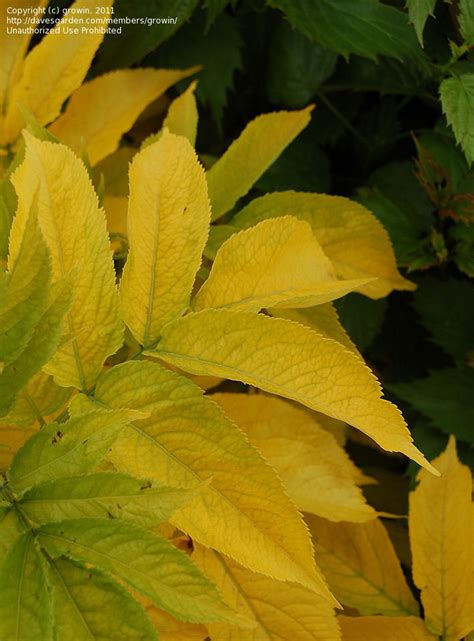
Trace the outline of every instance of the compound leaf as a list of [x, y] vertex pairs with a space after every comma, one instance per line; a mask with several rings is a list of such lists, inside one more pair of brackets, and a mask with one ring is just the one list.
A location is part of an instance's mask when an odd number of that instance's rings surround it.
[[210, 375], [238, 380], [259, 387], [263, 390], [295, 400], [310, 408], [351, 424], [367, 434], [386, 450], [402, 452], [423, 466], [433, 469], [413, 444], [407, 427], [398, 409], [382, 398], [379, 384], [376, 378], [359, 358], [340, 344], [328, 339], [305, 327], [290, 321], [247, 312], [209, 309], [183, 317], [163, 328], [161, 341], [155, 350], [148, 353], [193, 374]]
[[254, 570], [286, 580], [301, 582], [327, 596], [327, 589], [315, 566], [308, 534], [299, 514], [285, 493], [275, 472], [249, 443], [240, 430], [225, 416], [219, 406], [204, 396], [202, 390], [185, 378], [154, 363], [141, 361], [123, 364], [111, 369], [98, 383], [96, 394], [99, 401], [112, 407], [128, 407], [152, 413], [148, 419], [135, 422], [116, 443], [110, 458], [116, 467], [133, 475], [149, 477], [166, 484], [195, 487], [197, 482], [209, 481], [193, 501], [175, 513], [171, 520], [174, 525], [205, 545], [219, 550]]

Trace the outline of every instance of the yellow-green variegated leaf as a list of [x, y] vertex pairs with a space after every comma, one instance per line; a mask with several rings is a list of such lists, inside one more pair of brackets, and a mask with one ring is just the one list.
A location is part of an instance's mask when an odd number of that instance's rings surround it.
[[[173, 134], [186, 137], [194, 148], [196, 139], [198, 122], [198, 115], [197, 104], [195, 96], [196, 81], [193, 81], [186, 90], [171, 103], [166, 116], [163, 122], [163, 129], [166, 128]], [[142, 149], [158, 141], [162, 135], [162, 130], [157, 133], [150, 136], [143, 142]]]
[[44, 370], [53, 376], [59, 385], [86, 389], [95, 383], [106, 358], [122, 345], [123, 326], [119, 316], [119, 302], [116, 287], [112, 256], [103, 213], [99, 208], [97, 199], [83, 163], [67, 147], [49, 142], [42, 142], [25, 133], [27, 143], [25, 160], [14, 174], [12, 180], [18, 195], [18, 208], [10, 236], [10, 261], [15, 260], [21, 245], [27, 217], [34, 195], [38, 189], [38, 221], [50, 253], [53, 275], [57, 280], [67, 275], [72, 281], [72, 306], [66, 318], [66, 340]]
[[334, 521], [348, 521], [363, 522], [377, 517], [375, 510], [367, 504], [355, 481], [356, 468], [332, 434], [324, 430], [310, 413], [278, 398], [264, 395], [226, 394], [218, 393], [211, 397], [223, 407], [227, 415], [246, 432], [251, 442], [277, 470], [288, 492], [301, 511], [313, 513]]
[[[31, 378], [27, 384], [21, 389], [7, 414], [2, 418], [2, 422], [6, 424], [28, 427], [38, 424], [43, 424], [54, 419], [55, 415], [64, 409], [70, 397], [72, 392], [71, 388], [66, 388], [58, 386], [52, 377], [40, 371]], [[0, 435], [0, 442], [3, 440]]]
[[207, 239], [210, 214], [205, 175], [188, 140], [166, 132], [159, 141], [143, 150], [135, 156], [130, 168], [130, 195], [128, 217], [128, 233], [130, 248], [121, 283], [121, 293], [123, 317], [136, 340], [146, 346], [155, 343], [160, 335], [163, 325], [184, 313], [188, 308], [195, 275], [200, 266], [202, 251]]
[[63, 557], [50, 560], [49, 565], [54, 598], [54, 615], [58, 638], [62, 641], [85, 641], [113, 639], [131, 641], [156, 641], [157, 637], [152, 625], [143, 608], [128, 591], [95, 568], [89, 568]]
[[418, 615], [419, 608], [407, 584], [391, 541], [382, 523], [377, 519], [362, 523], [336, 523], [311, 515], [306, 515], [306, 520], [312, 533], [318, 559], [333, 591], [342, 604], [355, 608], [362, 614], [384, 614], [388, 616], [403, 616]]
[[114, 472], [101, 472], [81, 477], [62, 478], [36, 485], [24, 494], [21, 501], [21, 508], [31, 521], [39, 524], [77, 518], [119, 518], [132, 521], [145, 528], [152, 528], [168, 520], [174, 512], [195, 497], [199, 490], [174, 488], [157, 483]]
[[39, 425], [37, 424], [31, 427], [11, 425], [3, 421], [0, 425], [0, 471], [5, 474], [13, 458], [16, 453], [29, 437], [36, 433], [39, 429]]
[[0, 639], [7, 641], [53, 641], [53, 629], [52, 606], [45, 562], [35, 538], [29, 533], [24, 533], [11, 548], [0, 571], [0, 589], [2, 596], [0, 600]]
[[415, 617], [370, 616], [362, 617], [353, 617], [341, 616], [337, 618], [342, 632], [342, 641], [437, 641], [437, 638], [428, 631], [422, 619]]
[[289, 216], [265, 220], [251, 228], [231, 236], [218, 250], [210, 274], [193, 301], [193, 307], [196, 311], [206, 308], [227, 308], [254, 311], [269, 307], [308, 307], [321, 304], [340, 297], [364, 284], [368, 280], [338, 280], [331, 263], [322, 250], [308, 223]]
[[150, 413], [149, 418], [135, 422], [117, 441], [110, 456], [116, 467], [135, 476], [150, 477], [163, 483], [189, 487], [203, 481], [209, 482], [193, 501], [175, 513], [171, 520], [174, 525], [202, 544], [220, 550], [253, 570], [285, 580], [300, 582], [327, 596], [327, 588], [315, 565], [311, 545], [306, 528], [294, 505], [286, 494], [275, 472], [250, 444], [244, 434], [223, 414], [222, 409], [189, 380], [154, 363], [137, 360], [117, 366], [105, 374], [97, 384], [96, 398], [107, 406], [132, 408]]
[[186, 70], [124, 69], [110, 72], [85, 83], [74, 92], [63, 115], [50, 127], [51, 132], [81, 155], [85, 150], [92, 166], [113, 152], [118, 146], [122, 135], [130, 129], [141, 112], [154, 100], [178, 81], [194, 73], [197, 69], [191, 68]]
[[49, 291], [51, 271], [49, 263], [48, 250], [39, 228], [37, 216], [38, 205], [36, 197], [31, 204], [31, 209], [26, 215], [24, 233], [19, 245], [15, 259], [10, 258], [7, 271], [2, 273], [2, 280], [0, 288], [0, 362], [3, 368], [17, 359], [26, 347], [31, 338], [38, 323], [46, 308]]
[[92, 471], [111, 446], [126, 424], [145, 414], [132, 410], [109, 410], [99, 409], [80, 416], [74, 416], [64, 423], [49, 423], [27, 441], [14, 457], [8, 472], [9, 479], [16, 492], [20, 492], [34, 485], [50, 480], [78, 475]]
[[213, 584], [200, 570], [189, 557], [160, 536], [127, 522], [116, 519], [76, 519], [43, 525], [36, 530], [38, 540], [53, 558], [66, 555], [82, 563], [89, 563], [122, 579], [134, 589], [151, 599], [158, 606], [180, 619], [193, 622], [214, 621], [238, 621]]
[[225, 599], [235, 610], [254, 622], [255, 627], [246, 629], [231, 625], [211, 624], [207, 626], [213, 641], [309, 641], [340, 641], [340, 635], [333, 607], [318, 595], [304, 587], [293, 583], [283, 582], [252, 572], [218, 553], [198, 545], [195, 549], [193, 557], [203, 570], [217, 584]]
[[273, 316], [297, 322], [314, 330], [318, 333], [328, 338], [335, 340], [359, 356], [360, 354], [357, 348], [340, 322], [337, 311], [332, 303], [315, 306], [315, 307], [295, 309], [271, 309], [267, 311]]
[[413, 563], [413, 575], [415, 583], [420, 590], [426, 623], [430, 631], [448, 641], [457, 641], [474, 629], [474, 524], [472, 516], [472, 476], [468, 467], [460, 463], [457, 456], [455, 440], [452, 436], [445, 451], [434, 462], [442, 476], [434, 481], [427, 475], [420, 473], [418, 477], [419, 483], [416, 489], [410, 496], [409, 528]]
[[[10, 95], [5, 124], [5, 142], [11, 142], [18, 136], [24, 124], [20, 106], [24, 105], [41, 125], [46, 125], [57, 117], [65, 100], [80, 86], [88, 70], [96, 51], [103, 39], [108, 21], [111, 14], [105, 11], [95, 15], [97, 0], [76, 0], [71, 7], [72, 12], [76, 11], [76, 17], [89, 10], [97, 21], [88, 33], [83, 33], [80, 25], [77, 34], [66, 33], [62, 22], [48, 33], [39, 44], [30, 51], [25, 60], [21, 75]], [[103, 0], [101, 5], [105, 10], [112, 5], [112, 0]], [[69, 19], [67, 14], [63, 20]], [[84, 16], [84, 22], [88, 19]]]
[[238, 380], [299, 402], [310, 408], [351, 424], [367, 434], [386, 450], [402, 452], [423, 466], [433, 469], [413, 444], [411, 436], [400, 412], [393, 404], [381, 398], [381, 389], [377, 380], [361, 359], [338, 343], [294, 322], [246, 312], [210, 309], [188, 315], [169, 324], [162, 331], [162, 338], [156, 349], [148, 353], [193, 374], [210, 375]]
[[[12, 16], [7, 13], [8, 4], [2, 4], [2, 10], [0, 14], [0, 50], [2, 53], [0, 64], [0, 112], [2, 120], [6, 109], [9, 91], [16, 82], [21, 72], [21, 68], [24, 56], [27, 50], [32, 34], [30, 33], [21, 33], [7, 33], [8, 24], [6, 19]], [[41, 9], [47, 4], [47, 0], [16, 0], [13, 7], [27, 11], [38, 10], [28, 14], [28, 25], [24, 24], [22, 26], [35, 27], [42, 16]], [[2, 138], [2, 133], [0, 127], [0, 138]]]
[[246, 229], [263, 220], [290, 214], [311, 224], [314, 233], [324, 252], [332, 262], [339, 278], [346, 279], [374, 278], [377, 279], [359, 287], [358, 291], [372, 298], [379, 298], [388, 295], [393, 289], [402, 290], [414, 290], [414, 284], [402, 277], [398, 270], [390, 238], [382, 225], [368, 209], [361, 205], [344, 197], [327, 195], [287, 191], [268, 194], [252, 201], [232, 219], [232, 225], [238, 229]]
[[[246, 195], [253, 185], [282, 152], [308, 124], [313, 107], [311, 106], [299, 111], [282, 111], [260, 115], [248, 124], [240, 135], [230, 146], [223, 155], [212, 167], [207, 174], [209, 192], [212, 208], [212, 220], [216, 220], [232, 208], [241, 197]], [[293, 213], [287, 210], [284, 214]]]

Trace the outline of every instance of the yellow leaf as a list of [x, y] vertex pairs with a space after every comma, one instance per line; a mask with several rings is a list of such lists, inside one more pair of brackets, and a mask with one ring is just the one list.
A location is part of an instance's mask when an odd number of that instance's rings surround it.
[[143, 149], [157, 141], [161, 138], [164, 128], [168, 128], [169, 132], [187, 138], [193, 147], [195, 146], [198, 122], [198, 115], [196, 99], [194, 94], [197, 82], [193, 81], [189, 86], [182, 94], [171, 103], [166, 116], [163, 122], [162, 130], [155, 134], [150, 135], [143, 143], [141, 148]]
[[382, 523], [377, 519], [362, 523], [335, 523], [307, 514], [306, 519], [312, 533], [318, 560], [329, 583], [337, 598], [345, 605], [358, 609], [361, 614], [384, 614], [389, 616], [418, 615], [418, 606], [406, 583], [401, 567], [388, 535]]
[[206, 628], [200, 624], [195, 624], [179, 621], [167, 613], [151, 604], [147, 604], [146, 609], [147, 614], [154, 625], [158, 633], [160, 641], [203, 641], [207, 636]]
[[474, 561], [474, 532], [471, 503], [472, 479], [469, 468], [460, 463], [457, 456], [455, 438], [451, 437], [445, 452], [433, 461], [441, 473], [440, 479], [433, 479], [421, 472], [418, 477], [419, 485], [410, 495], [409, 529], [413, 561], [413, 574], [414, 580], [421, 593], [427, 627], [446, 641], [457, 641], [474, 629], [474, 598], [473, 583]]
[[128, 216], [128, 233], [130, 250], [123, 274], [121, 288], [123, 318], [137, 341], [143, 345], [154, 344], [159, 337], [162, 326], [185, 312], [188, 307], [195, 275], [200, 266], [202, 251], [207, 239], [210, 214], [205, 175], [188, 140], [166, 132], [159, 141], [139, 152], [134, 158], [130, 168], [130, 196]]
[[[299, 111], [282, 111], [260, 115], [248, 124], [245, 129], [207, 173], [210, 199], [212, 207], [212, 220], [216, 220], [232, 208], [236, 203], [238, 199], [247, 194], [252, 186], [281, 153], [308, 124], [313, 105]], [[293, 213], [285, 210], [284, 214]]]
[[117, 148], [123, 134], [129, 130], [145, 107], [178, 81], [194, 73], [196, 68], [183, 70], [127, 69], [110, 72], [83, 84], [72, 96], [64, 113], [50, 128], [51, 132], [81, 155], [85, 148], [91, 165], [95, 164], [113, 152]]
[[29, 209], [35, 192], [39, 189], [38, 220], [51, 256], [52, 270], [56, 280], [70, 273], [74, 284], [72, 308], [66, 317], [66, 340], [44, 370], [53, 376], [59, 385], [84, 389], [94, 384], [106, 357], [115, 352], [122, 343], [123, 328], [119, 316], [119, 308], [112, 257], [103, 212], [99, 209], [97, 199], [83, 163], [65, 146], [38, 140], [25, 132], [26, 146], [25, 160], [11, 178], [18, 195], [18, 208], [10, 236], [10, 260], [14, 261], [20, 245]]
[[393, 289], [402, 290], [414, 290], [415, 285], [402, 277], [398, 271], [390, 239], [384, 228], [371, 212], [361, 205], [344, 197], [288, 191], [268, 194], [249, 203], [232, 221], [232, 225], [241, 229], [246, 229], [263, 220], [290, 214], [311, 224], [313, 231], [323, 250], [333, 264], [338, 277], [344, 279], [373, 278], [377, 279], [360, 287], [357, 291], [373, 298], [379, 298], [388, 295]]
[[187, 138], [193, 147], [195, 145], [198, 122], [198, 116], [197, 105], [195, 96], [196, 82], [192, 82], [189, 86], [183, 93], [171, 103], [166, 117], [162, 126], [168, 128], [170, 132]]
[[318, 595], [297, 584], [278, 581], [250, 571], [218, 553], [198, 545], [195, 549], [193, 558], [216, 584], [231, 607], [255, 623], [255, 628], [245, 629], [230, 625], [212, 624], [207, 625], [212, 641], [340, 641], [340, 634], [333, 607]]
[[[26, 57], [21, 77], [11, 92], [6, 118], [5, 133], [7, 142], [14, 140], [23, 128], [24, 120], [18, 105], [24, 105], [41, 125], [47, 125], [59, 115], [63, 103], [82, 82], [88, 70], [95, 53], [103, 38], [110, 14], [104, 13], [95, 16], [96, 0], [76, 0], [71, 7], [71, 11], [89, 10], [97, 20], [92, 33], [83, 34], [80, 28], [78, 34], [64, 33], [64, 24], [60, 23], [47, 34], [43, 39]], [[100, 6], [106, 8], [111, 6], [113, 0], [102, 0]], [[67, 14], [63, 20], [69, 19]]]
[[[1, 117], [5, 113], [9, 90], [16, 82], [21, 71], [22, 62], [31, 38], [31, 34], [16, 33], [12, 34], [7, 32], [7, 19], [9, 16], [7, 9], [8, 3], [2, 3], [2, 9], [0, 13], [0, 50], [2, 53], [0, 67], [0, 111]], [[23, 9], [27, 11], [30, 9], [39, 10], [47, 4], [47, 0], [16, 0], [14, 5], [9, 5], [19, 9]], [[36, 12], [32, 13], [28, 13], [29, 27], [35, 27], [42, 16], [42, 12]], [[26, 26], [26, 24], [20, 26]]]
[[52, 377], [41, 371], [38, 372], [18, 394], [16, 399], [8, 412], [1, 420], [7, 424], [28, 426], [37, 423], [42, 424], [53, 419], [55, 414], [59, 411], [64, 409], [72, 393], [72, 389], [57, 386]]
[[388, 401], [382, 399], [380, 386], [376, 378], [357, 356], [338, 343], [294, 322], [246, 312], [208, 309], [194, 314], [190, 314], [167, 325], [162, 331], [162, 338], [155, 351], [146, 352], [148, 355], [158, 357], [193, 374], [210, 375], [239, 380], [275, 394], [295, 400], [310, 408], [351, 424], [370, 436], [384, 449], [402, 452], [423, 466], [434, 470], [413, 444], [409, 431], [398, 409]]
[[313, 234], [309, 224], [290, 216], [266, 220], [249, 229], [233, 235], [220, 247], [215, 258], [209, 277], [196, 295], [193, 306], [196, 311], [205, 308], [229, 308], [254, 311], [269, 307], [308, 307], [321, 304], [340, 297], [357, 288], [368, 280], [338, 280], [331, 263], [325, 255]]
[[339, 616], [338, 620], [341, 627], [343, 641], [437, 641], [436, 637], [429, 633], [422, 620], [416, 617], [391, 617], [381, 616], [353, 617]]
[[5, 473], [9, 466], [14, 456], [27, 439], [39, 430], [39, 425], [26, 427], [15, 425], [11, 425], [4, 423], [0, 423], [0, 469]]
[[283, 318], [297, 322], [314, 330], [325, 337], [332, 339], [340, 343], [345, 347], [359, 356], [361, 355], [339, 320], [338, 314], [333, 304], [327, 303], [325, 304], [303, 309], [270, 309], [269, 313], [275, 317]]
[[267, 459], [277, 471], [291, 497], [302, 511], [310, 512], [334, 521], [350, 521], [363, 522], [376, 517], [376, 512], [366, 502], [361, 491], [354, 482], [356, 467], [330, 433], [324, 430], [308, 412], [280, 399], [264, 395], [226, 394], [213, 394], [212, 399], [221, 405], [228, 416], [246, 432], [251, 442]]
[[173, 515], [171, 522], [198, 542], [222, 551], [252, 569], [285, 580], [300, 582], [328, 597], [329, 592], [315, 564], [310, 539], [300, 514], [286, 494], [274, 470], [249, 443], [245, 436], [223, 413], [222, 409], [208, 398], [190, 381], [154, 363], [143, 361], [132, 361], [110, 369], [99, 381], [96, 388], [96, 398], [106, 406], [132, 408], [150, 413], [150, 417], [136, 422], [119, 437], [110, 456], [116, 468], [134, 476], [155, 479], [166, 484], [187, 488], [203, 481], [209, 482], [194, 500]]

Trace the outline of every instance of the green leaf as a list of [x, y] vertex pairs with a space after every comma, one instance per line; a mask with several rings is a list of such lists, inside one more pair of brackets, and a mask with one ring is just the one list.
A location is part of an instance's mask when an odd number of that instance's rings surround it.
[[235, 5], [235, 0], [204, 0], [203, 7], [207, 10], [206, 25], [206, 29], [208, 29], [219, 15], [223, 12], [227, 5], [231, 2]]
[[267, 4], [284, 12], [292, 25], [314, 41], [345, 56], [353, 53], [373, 59], [381, 54], [400, 59], [413, 59], [423, 62], [423, 54], [409, 25], [406, 14], [394, 8], [374, 0], [317, 0], [270, 0]]
[[470, 351], [474, 351], [474, 284], [466, 280], [461, 281], [453, 278], [445, 281], [429, 278], [425, 278], [419, 282], [418, 288], [414, 295], [414, 306], [420, 317], [421, 323], [431, 334], [433, 341], [460, 362], [465, 362]]
[[349, 335], [361, 352], [365, 352], [377, 336], [382, 326], [387, 306], [387, 299], [373, 300], [356, 293], [352, 293], [334, 302], [336, 308], [341, 322]]
[[19, 355], [17, 359], [4, 368], [0, 376], [0, 415], [4, 415], [11, 405], [17, 393], [40, 368], [46, 364], [56, 351], [61, 341], [65, 315], [70, 308], [72, 297], [70, 285], [67, 278], [54, 283], [49, 292], [47, 306], [37, 324], [26, 349]]
[[83, 563], [90, 563], [121, 578], [135, 589], [148, 597], [157, 605], [179, 619], [193, 622], [216, 621], [236, 622], [236, 618], [225, 604], [216, 588], [187, 555], [179, 550], [166, 539], [124, 521], [96, 519], [78, 519], [44, 525], [36, 531], [38, 540], [54, 558], [65, 555]]
[[[109, 26], [114, 27], [122, 26], [121, 34], [110, 34], [106, 36], [97, 54], [98, 62], [94, 70], [96, 74], [109, 70], [126, 67], [140, 60], [147, 54], [172, 36], [190, 17], [197, 5], [197, 0], [162, 0], [158, 3], [154, 0], [115, 0], [114, 5], [114, 12]], [[139, 22], [127, 24], [113, 24], [113, 19], [125, 20], [136, 18]], [[169, 22], [161, 21], [171, 18]], [[150, 23], [151, 19], [157, 22]]]
[[130, 521], [145, 528], [152, 528], [168, 520], [175, 511], [187, 503], [199, 491], [168, 487], [158, 483], [137, 479], [127, 475], [113, 472], [103, 472], [81, 477], [64, 478], [43, 483], [32, 488], [25, 493], [21, 501], [21, 510], [33, 521], [39, 524], [83, 517], [98, 518], [119, 518]]
[[143, 418], [144, 414], [133, 410], [107, 410], [99, 409], [83, 415], [70, 418], [66, 423], [49, 423], [40, 431], [32, 436], [17, 453], [12, 462], [8, 472], [9, 479], [17, 492], [39, 483], [54, 479], [69, 477], [92, 471], [111, 446], [125, 425], [136, 418]]
[[53, 641], [53, 625], [52, 608], [49, 583], [47, 578], [45, 564], [35, 538], [29, 533], [25, 533], [17, 541], [10, 551], [1, 569], [0, 576], [0, 588], [2, 596], [0, 600], [0, 639], [7, 641]]
[[223, 110], [227, 102], [227, 95], [233, 84], [234, 72], [241, 67], [241, 56], [242, 40], [236, 25], [236, 21], [226, 14], [219, 15], [207, 34], [203, 36], [204, 22], [204, 15], [202, 11], [171, 40], [159, 48], [157, 52], [150, 57], [149, 61], [156, 67], [163, 67], [180, 68], [189, 66], [191, 60], [192, 65], [200, 64], [203, 68], [198, 78], [198, 83], [196, 94], [199, 100], [204, 106], [209, 108], [215, 121], [219, 124], [222, 118]]
[[6, 257], [8, 253], [8, 241], [11, 224], [16, 210], [16, 193], [10, 181], [5, 177], [0, 183], [0, 257]]
[[322, 83], [331, 76], [336, 66], [337, 56], [334, 52], [310, 40], [298, 30], [292, 28], [288, 22], [282, 20], [277, 26], [273, 34], [269, 47], [269, 56], [267, 76], [267, 95], [271, 103], [291, 108], [298, 108], [306, 106], [311, 100]]
[[459, 22], [461, 33], [466, 44], [470, 46], [474, 45], [474, 0], [460, 0], [459, 5]]
[[427, 20], [429, 16], [433, 16], [436, 0], [407, 0], [408, 14], [409, 14], [410, 22], [414, 25], [417, 36], [421, 46], [423, 46], [423, 31]]
[[156, 632], [143, 607], [122, 587], [95, 568], [88, 568], [64, 558], [59, 558], [50, 561], [50, 574], [54, 595], [54, 612], [58, 638], [62, 641], [82, 641], [118, 639], [129, 641], [157, 641]]
[[40, 230], [37, 219], [37, 207], [35, 199], [23, 232], [23, 237], [18, 255], [14, 261], [10, 258], [9, 264], [0, 293], [0, 360], [4, 365], [8, 365], [17, 359], [26, 347], [32, 336], [37, 325], [47, 306], [48, 290], [50, 284], [51, 272], [47, 248]]
[[8, 553], [12, 546], [18, 538], [25, 530], [25, 526], [20, 519], [18, 511], [14, 509], [6, 507], [3, 507], [0, 519], [0, 568]]
[[453, 77], [443, 80], [440, 86], [440, 92], [442, 107], [448, 122], [451, 126], [454, 132], [457, 143], [461, 145], [469, 164], [473, 163], [474, 157], [474, 73]]
[[390, 384], [386, 387], [397, 396], [405, 401], [431, 420], [432, 424], [444, 432], [453, 434], [459, 439], [474, 443], [474, 434], [473, 430], [474, 418], [474, 406], [472, 402], [472, 391], [474, 387], [474, 369], [466, 368], [450, 368], [432, 371], [428, 377], [405, 383]]

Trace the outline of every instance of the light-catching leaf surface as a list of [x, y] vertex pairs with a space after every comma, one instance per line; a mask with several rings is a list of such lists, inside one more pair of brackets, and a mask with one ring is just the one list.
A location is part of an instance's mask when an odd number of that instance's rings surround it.
[[200, 265], [202, 252], [207, 239], [210, 214], [206, 183], [204, 173], [188, 140], [165, 132], [158, 142], [146, 148], [135, 156], [130, 168], [130, 196], [128, 218], [128, 230], [130, 250], [123, 274], [121, 288], [123, 318], [137, 341], [143, 345], [153, 344], [158, 339], [163, 325], [184, 313], [188, 306], [195, 275]]
[[247, 194], [251, 187], [280, 154], [304, 128], [309, 123], [312, 106], [303, 110], [290, 112], [284, 111], [266, 114], [259, 116], [249, 123], [245, 129], [207, 173], [209, 192], [212, 209], [212, 220], [219, 218], [232, 208], [241, 197]]
[[142, 149], [159, 140], [162, 135], [163, 129], [167, 128], [170, 133], [177, 135], [186, 137], [194, 148], [195, 145], [198, 122], [198, 115], [196, 99], [194, 94], [197, 82], [193, 81], [186, 90], [171, 103], [166, 116], [163, 122], [162, 130], [157, 133], [150, 136], [142, 143]]
[[63, 478], [36, 485], [25, 493], [21, 500], [22, 511], [34, 522], [39, 524], [77, 518], [118, 518], [131, 521], [145, 528], [152, 528], [169, 519], [174, 512], [196, 496], [198, 491], [173, 488], [113, 472], [101, 472], [81, 477]]
[[155, 478], [163, 483], [189, 487], [203, 481], [209, 481], [196, 498], [172, 517], [172, 523], [202, 544], [218, 549], [254, 570], [286, 580], [299, 581], [326, 595], [327, 590], [315, 566], [308, 534], [300, 516], [286, 494], [274, 471], [248, 442], [243, 433], [224, 416], [221, 409], [190, 381], [153, 363], [141, 361], [123, 364], [112, 369], [100, 380], [96, 389], [97, 398], [105, 405], [138, 409], [152, 414], [148, 419], [135, 422], [117, 442], [111, 456], [116, 467], [136, 476]]
[[421, 465], [433, 469], [413, 444], [407, 427], [398, 409], [382, 398], [379, 383], [361, 359], [341, 345], [297, 323], [247, 312], [211, 309], [188, 315], [169, 324], [163, 329], [162, 338], [155, 351], [148, 353], [193, 374], [210, 375], [237, 380], [259, 387], [266, 391], [298, 401], [310, 408], [351, 424], [367, 434], [386, 450], [403, 452]]
[[[5, 143], [14, 140], [19, 134], [24, 122], [19, 106], [23, 104], [41, 125], [47, 125], [59, 115], [63, 102], [80, 86], [88, 70], [97, 49], [103, 39], [106, 27], [111, 14], [105, 11], [95, 16], [96, 0], [76, 0], [71, 8], [79, 16], [88, 10], [96, 19], [95, 28], [84, 34], [79, 26], [77, 34], [67, 33], [62, 23], [56, 29], [52, 29], [43, 39], [27, 56], [18, 82], [13, 89], [10, 96], [5, 125]], [[104, 0], [101, 6], [105, 9], [111, 7], [113, 0]], [[72, 13], [63, 17], [66, 22]]]
[[207, 626], [213, 641], [279, 641], [285, 639], [293, 641], [340, 641], [339, 631], [332, 606], [319, 596], [297, 584], [278, 581], [252, 572], [218, 553], [197, 545], [193, 557], [206, 573], [218, 586], [227, 602], [237, 611], [255, 623], [255, 627], [248, 629], [225, 625], [211, 624]]
[[193, 301], [193, 308], [197, 311], [206, 307], [225, 308], [254, 311], [269, 307], [307, 307], [331, 301], [366, 283], [368, 279], [350, 280], [338, 280], [331, 263], [322, 250], [308, 223], [289, 216], [265, 220], [255, 226], [230, 237], [218, 250], [209, 276]]
[[157, 637], [153, 627], [144, 610], [125, 589], [94, 568], [87, 568], [62, 557], [50, 561], [50, 576], [53, 589], [55, 623], [60, 634], [61, 641], [85, 641], [113, 639], [121, 639], [129, 641], [156, 641]]
[[193, 622], [210, 621], [236, 621], [230, 609], [225, 605], [216, 588], [187, 555], [176, 548], [166, 539], [124, 521], [99, 519], [78, 519], [44, 525], [35, 531], [41, 545], [55, 558], [65, 555], [84, 563], [91, 563], [120, 578], [177, 618]]
[[25, 132], [26, 143], [25, 161], [14, 174], [12, 181], [18, 194], [18, 210], [12, 227], [10, 243], [10, 261], [16, 260], [34, 194], [38, 190], [38, 220], [51, 256], [53, 276], [58, 280], [66, 276], [72, 280], [73, 300], [71, 309], [66, 318], [66, 342], [61, 346], [45, 369], [61, 385], [86, 389], [95, 382], [106, 357], [116, 351], [122, 342], [122, 328], [111, 251], [103, 212], [99, 209], [97, 199], [83, 163], [66, 146], [40, 141]]
[[361, 614], [384, 614], [390, 616], [418, 615], [418, 606], [408, 587], [391, 541], [382, 523], [377, 519], [362, 523], [335, 523], [307, 514], [306, 519], [312, 533], [317, 556], [330, 585], [338, 599], [345, 605], [358, 609]]
[[264, 395], [228, 394], [217, 393], [211, 397], [223, 407], [227, 415], [246, 432], [251, 442], [277, 470], [287, 490], [301, 511], [313, 513], [334, 521], [350, 521], [363, 522], [376, 517], [376, 512], [366, 502], [361, 491], [356, 485], [357, 469], [332, 434], [323, 429], [310, 413], [278, 398]]
[[1, 569], [0, 576], [0, 584], [2, 588], [2, 597], [0, 601], [0, 638], [11, 641], [53, 641], [53, 624], [49, 586], [46, 574], [45, 563], [34, 537], [29, 533], [24, 533], [12, 547]]
[[91, 472], [108, 450], [126, 424], [144, 414], [133, 410], [108, 410], [100, 409], [83, 415], [70, 418], [66, 423], [50, 423], [25, 443], [13, 460], [8, 472], [8, 477], [16, 491], [21, 491], [42, 482]]
[[403, 278], [398, 271], [390, 239], [384, 228], [371, 212], [361, 205], [344, 197], [286, 191], [269, 194], [252, 201], [233, 218], [232, 225], [239, 229], [246, 229], [253, 226], [260, 221], [289, 214], [310, 223], [314, 233], [324, 252], [332, 262], [338, 277], [343, 279], [374, 278], [378, 279], [361, 287], [356, 290], [372, 298], [380, 298], [389, 294], [393, 289], [410, 290], [415, 288], [411, 282]]
[[72, 96], [63, 115], [49, 128], [58, 138], [76, 151], [81, 156], [85, 150], [92, 166], [110, 154], [118, 147], [122, 135], [129, 130], [144, 108], [178, 81], [194, 73], [196, 68], [186, 70], [124, 69], [108, 73], [82, 85]]
[[455, 439], [451, 437], [445, 452], [433, 461], [441, 473], [441, 478], [435, 479], [421, 472], [418, 477], [419, 485], [410, 496], [409, 528], [413, 562], [413, 575], [415, 583], [420, 590], [428, 629], [448, 641], [459, 640], [474, 628], [474, 595], [473, 591], [474, 563], [473, 543], [474, 539], [474, 523], [471, 504], [472, 478], [469, 468], [461, 464], [457, 457]]

